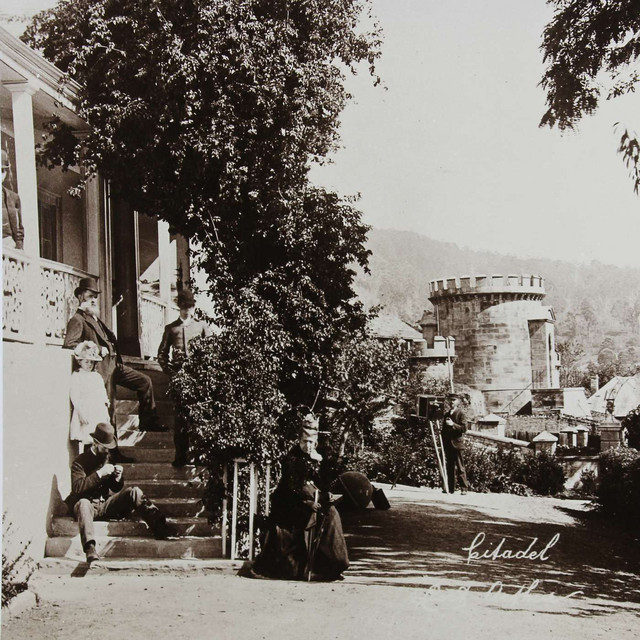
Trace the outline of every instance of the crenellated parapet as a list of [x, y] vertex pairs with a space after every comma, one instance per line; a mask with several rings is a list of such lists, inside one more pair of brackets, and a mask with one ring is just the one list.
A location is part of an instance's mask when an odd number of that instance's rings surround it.
[[483, 275], [456, 277], [432, 280], [429, 284], [429, 300], [434, 303], [447, 299], [481, 295], [504, 296], [514, 299], [527, 300], [541, 300], [545, 297], [544, 278], [534, 275], [509, 275], [497, 274], [495, 275]]

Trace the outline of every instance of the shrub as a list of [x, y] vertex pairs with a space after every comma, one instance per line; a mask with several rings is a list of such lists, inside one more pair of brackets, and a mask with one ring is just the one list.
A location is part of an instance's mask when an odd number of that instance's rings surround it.
[[563, 490], [565, 477], [562, 467], [555, 457], [544, 452], [534, 455], [525, 455], [522, 465], [516, 470], [513, 478], [516, 482], [520, 482], [528, 486], [536, 493], [543, 495], [553, 495]]
[[640, 453], [634, 449], [610, 449], [600, 454], [600, 478], [597, 493], [597, 503], [604, 513], [620, 520], [623, 524], [637, 527], [640, 523]]
[[12, 523], [7, 520], [6, 511], [3, 515], [3, 543], [2, 566], [2, 607], [6, 606], [14, 597], [28, 588], [28, 581], [35, 570], [33, 561], [26, 553], [31, 542], [24, 543], [12, 540]]

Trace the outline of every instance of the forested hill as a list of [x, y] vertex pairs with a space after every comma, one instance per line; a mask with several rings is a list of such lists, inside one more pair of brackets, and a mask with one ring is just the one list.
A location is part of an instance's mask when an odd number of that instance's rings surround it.
[[580, 264], [536, 258], [522, 258], [489, 252], [474, 251], [460, 247], [455, 244], [434, 240], [416, 233], [386, 229], [372, 229], [369, 234], [368, 247], [373, 253], [370, 259], [371, 275], [358, 274], [356, 288], [365, 305], [382, 304], [387, 311], [412, 324], [418, 320], [425, 308], [431, 308], [428, 298], [428, 281], [438, 278], [482, 274], [533, 274], [544, 276], [547, 294], [545, 302], [554, 306], [558, 319], [557, 334], [560, 339], [576, 338], [593, 349], [608, 335], [621, 347], [638, 336], [640, 308], [640, 268], [621, 268], [596, 262]]

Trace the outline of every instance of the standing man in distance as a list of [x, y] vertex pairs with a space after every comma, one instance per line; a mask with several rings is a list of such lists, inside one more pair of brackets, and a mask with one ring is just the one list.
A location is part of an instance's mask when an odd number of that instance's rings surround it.
[[[178, 293], [177, 302], [180, 312], [179, 318], [165, 327], [161, 343], [158, 352], [158, 361], [165, 373], [171, 378], [179, 370], [183, 359], [189, 355], [189, 342], [195, 338], [211, 336], [211, 331], [207, 324], [194, 318], [195, 306], [195, 299], [193, 294], [189, 289], [184, 289]], [[177, 412], [175, 416], [174, 438], [175, 452], [175, 458], [172, 464], [177, 467], [187, 465], [189, 442], [184, 418]]]
[[144, 431], [166, 431], [159, 421], [155, 404], [152, 382], [148, 376], [123, 364], [122, 358], [117, 345], [117, 338], [99, 317], [98, 297], [100, 293], [95, 279], [88, 277], [81, 279], [74, 293], [79, 303], [78, 309], [68, 322], [63, 348], [73, 349], [81, 342], [89, 340], [100, 346], [103, 359], [96, 368], [103, 378], [110, 402], [110, 412], [112, 416], [115, 409], [115, 386], [120, 385], [136, 392], [139, 403], [139, 430]]
[[464, 435], [468, 428], [470, 423], [468, 412], [470, 401], [468, 394], [449, 394], [450, 410], [445, 414], [441, 433], [444, 447], [448, 485], [450, 491], [454, 494], [456, 486], [456, 477], [458, 478], [462, 494], [466, 494], [468, 487], [468, 482], [464, 462], [464, 456], [465, 442]]

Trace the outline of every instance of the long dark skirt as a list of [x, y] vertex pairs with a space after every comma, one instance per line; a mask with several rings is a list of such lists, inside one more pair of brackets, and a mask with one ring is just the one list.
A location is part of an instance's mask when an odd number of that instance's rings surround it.
[[269, 524], [262, 551], [252, 567], [256, 573], [274, 578], [289, 579], [308, 579], [310, 571], [315, 579], [336, 579], [349, 565], [348, 554], [340, 517], [335, 507], [329, 506], [324, 514], [312, 513], [304, 526], [296, 526], [289, 523], [285, 525], [279, 524], [274, 518]]

